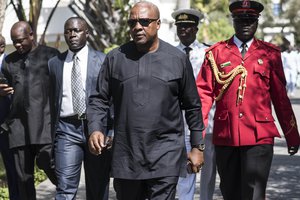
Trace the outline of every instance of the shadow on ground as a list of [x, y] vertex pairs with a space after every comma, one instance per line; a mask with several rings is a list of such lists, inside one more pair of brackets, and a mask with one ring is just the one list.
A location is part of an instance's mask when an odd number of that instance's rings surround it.
[[281, 153], [283, 154], [274, 154], [272, 165], [269, 177], [268, 185], [267, 190], [267, 199], [278, 200], [300, 200], [300, 186], [299, 182], [300, 178], [300, 155], [291, 156], [287, 154], [287, 150], [285, 141], [283, 140], [281, 141], [276, 141], [276, 148], [282, 148]]
[[293, 98], [291, 99], [290, 100], [291, 104], [300, 104], [300, 98]]

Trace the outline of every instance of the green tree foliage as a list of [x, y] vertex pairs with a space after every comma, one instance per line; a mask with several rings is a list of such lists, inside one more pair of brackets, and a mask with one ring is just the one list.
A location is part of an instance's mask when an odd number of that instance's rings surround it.
[[9, 195], [8, 188], [6, 187], [4, 188], [0, 188], [0, 200], [9, 200]]
[[[7, 186], [5, 170], [3, 162], [1, 155], [0, 156], [0, 200], [9, 200], [9, 194]], [[39, 169], [36, 165], [35, 167], [34, 172], [34, 177], [35, 185], [37, 185], [41, 183], [42, 182], [47, 179], [47, 177], [43, 170]]]
[[194, 8], [199, 10], [204, 13], [205, 17], [201, 26], [200, 27], [198, 34], [198, 39], [207, 43], [211, 44], [216, 42], [219, 41], [227, 39], [233, 34], [233, 30], [230, 17], [230, 13], [228, 8], [229, 4], [228, 0], [193, 0], [191, 6]]
[[229, 0], [193, 0], [191, 4], [191, 7], [197, 8], [202, 11], [202, 12], [207, 13], [214, 11], [219, 11], [225, 13], [225, 15], [229, 13], [228, 7], [229, 3]]
[[74, 13], [83, 18], [87, 21], [91, 31], [90, 30], [89, 44], [95, 48], [95, 49], [102, 50], [112, 46], [114, 44], [118, 45], [125, 42], [125, 41], [129, 41], [129, 35], [127, 32], [128, 30], [126, 24], [128, 12], [130, 8], [129, 0], [114, 0], [103, 0], [99, 1], [91, 0], [82, 1], [76, 0], [71, 2], [70, 7]]
[[229, 38], [233, 35], [234, 31], [232, 25], [229, 23], [227, 18], [222, 17], [222, 18], [217, 19], [215, 20], [211, 20], [207, 25], [206, 23], [201, 26], [199, 30], [198, 38], [200, 41], [204, 41], [207, 43], [212, 44], [219, 41], [228, 39]]
[[300, 45], [300, 1], [298, 0], [290, 0], [287, 5], [288, 7], [285, 13], [283, 13], [283, 16], [290, 20], [290, 25], [294, 27], [295, 31], [294, 30], [296, 44]]

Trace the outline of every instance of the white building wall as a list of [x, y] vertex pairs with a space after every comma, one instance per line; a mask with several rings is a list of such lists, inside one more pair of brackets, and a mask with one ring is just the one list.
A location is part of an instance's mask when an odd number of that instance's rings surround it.
[[[178, 39], [176, 36], [176, 28], [174, 24], [174, 20], [171, 16], [171, 13], [179, 7], [186, 8], [190, 7], [189, 1], [169, 0], [148, 0], [158, 6], [161, 15], [161, 19], [162, 23], [159, 32], [159, 37], [170, 44], [175, 45], [178, 43]], [[71, 0], [61, 0], [52, 18], [46, 33], [46, 39], [45, 37], [47, 43], [52, 43], [56, 41], [58, 35], [60, 35], [60, 40], [64, 42], [63, 31], [63, 26], [65, 21], [71, 16], [75, 16], [69, 8], [68, 6]], [[10, 31], [11, 27], [18, 19], [12, 6], [10, 5], [7, 9], [5, 15], [5, 19], [2, 32], [3, 35], [6, 39], [8, 46], [8, 50], [11, 51], [13, 50], [12, 43], [10, 39]], [[44, 0], [41, 13], [39, 18], [37, 32], [38, 37], [36, 41], [39, 41], [40, 37], [44, 30], [46, 22], [50, 13], [52, 9], [55, 5], [56, 1]], [[25, 13], [29, 15], [29, 0], [23, 0], [23, 5], [25, 9]], [[132, 0], [130, 3], [134, 4], [140, 0]], [[62, 51], [67, 47], [62, 47]], [[177, 2], [181, 2], [180, 4]]]
[[[64, 23], [70, 16], [75, 16], [73, 12], [69, 9], [68, 5], [71, 0], [61, 0], [51, 20], [46, 33], [46, 42], [55, 42], [57, 38], [57, 35], [63, 36], [63, 29]], [[3, 26], [2, 35], [6, 38], [6, 42], [8, 46], [8, 50], [11, 51], [11, 47], [12, 43], [10, 39], [10, 30], [13, 24], [17, 22], [18, 19], [12, 6], [9, 5], [5, 13], [5, 20]], [[39, 41], [40, 37], [43, 32], [48, 18], [52, 10], [56, 3], [55, 1], [44, 0], [41, 12], [38, 23], [37, 32], [38, 37], [36, 41]], [[25, 9], [25, 12], [28, 16], [29, 12], [29, 0], [24, 0], [23, 5]], [[65, 41], [63, 37], [60, 37], [61, 41]]]

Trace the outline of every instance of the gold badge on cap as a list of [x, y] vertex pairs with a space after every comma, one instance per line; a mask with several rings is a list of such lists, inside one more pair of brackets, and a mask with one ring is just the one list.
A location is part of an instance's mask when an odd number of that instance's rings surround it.
[[258, 59], [258, 64], [261, 65], [263, 64], [263, 60], [262, 59]]
[[178, 16], [178, 20], [187, 20], [188, 19], [188, 15], [186, 14], [181, 14]]
[[242, 4], [242, 8], [250, 8], [250, 4], [249, 0], [243, 0]]

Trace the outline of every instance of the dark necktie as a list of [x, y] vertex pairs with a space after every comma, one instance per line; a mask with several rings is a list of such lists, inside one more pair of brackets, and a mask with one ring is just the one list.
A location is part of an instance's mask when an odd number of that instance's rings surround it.
[[189, 56], [189, 54], [192, 49], [191, 47], [186, 47], [185, 46], [184, 51], [187, 53], [185, 54]]
[[72, 100], [74, 112], [80, 116], [84, 113], [85, 113], [86, 108], [85, 99], [85, 93], [83, 87], [82, 81], [81, 70], [79, 64], [79, 60], [76, 54], [74, 54], [73, 59], [73, 65], [71, 77], [71, 82], [72, 96]]
[[242, 43], [241, 47], [242, 47], [241, 53], [242, 57], [243, 59], [247, 51], [247, 44], [246, 43]]

